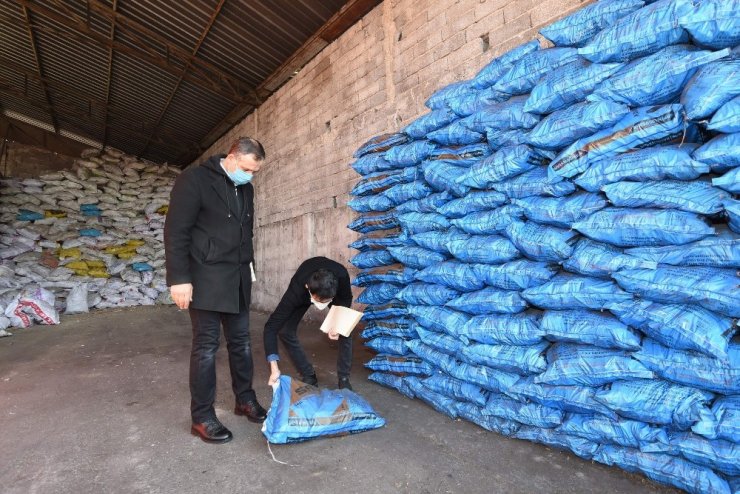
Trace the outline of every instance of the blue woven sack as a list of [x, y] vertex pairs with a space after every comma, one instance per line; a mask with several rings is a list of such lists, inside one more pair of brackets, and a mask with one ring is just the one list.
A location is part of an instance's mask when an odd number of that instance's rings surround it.
[[497, 91], [492, 88], [487, 88], [477, 91], [477, 93], [466, 95], [448, 100], [447, 103], [448, 107], [459, 116], [466, 117], [492, 104], [504, 101], [511, 95]]
[[423, 213], [411, 212], [399, 215], [398, 219], [401, 226], [407, 233], [412, 234], [435, 230], [439, 230], [444, 231], [450, 229], [450, 221], [443, 216], [435, 213]]
[[602, 348], [628, 350], [640, 350], [640, 336], [613, 316], [607, 313], [583, 310], [548, 310], [543, 313], [539, 326], [541, 332], [548, 340], [591, 345]]
[[462, 340], [444, 333], [441, 333], [427, 330], [417, 323], [414, 326], [416, 332], [420, 340], [426, 345], [436, 350], [447, 354], [453, 357], [456, 357], [464, 345]]
[[538, 40], [533, 40], [520, 45], [493, 59], [482, 69], [478, 73], [472, 80], [472, 86], [479, 89], [484, 89], [493, 85], [519, 60], [524, 56], [541, 48]]
[[707, 126], [708, 129], [716, 132], [729, 133], [735, 133], [740, 132], [740, 97], [735, 97], [721, 106], [714, 114]]
[[451, 288], [445, 286], [426, 283], [412, 283], [401, 290], [397, 293], [396, 298], [405, 303], [412, 305], [443, 305], [457, 296], [459, 292]]
[[283, 374], [274, 389], [272, 402], [262, 430], [269, 443], [278, 444], [294, 443], [324, 436], [333, 436], [357, 433], [385, 426], [385, 420], [374, 411], [370, 404], [357, 394], [346, 389], [338, 390], [321, 389], [298, 382]]
[[462, 355], [467, 362], [521, 375], [538, 374], [544, 371], [547, 365], [543, 354], [549, 345], [548, 341], [528, 346], [502, 345], [494, 345], [473, 343], [463, 348]]
[[347, 205], [353, 210], [359, 213], [378, 212], [384, 212], [393, 208], [394, 204], [389, 198], [381, 195], [370, 195], [368, 196], [364, 196], [356, 197], [348, 202]]
[[627, 61], [653, 53], [666, 46], [679, 43], [684, 43], [688, 41], [688, 33], [678, 25], [678, 20], [687, 10], [685, 2], [673, 0], [660, 0], [624, 16], [594, 36], [587, 45], [579, 49], [578, 53], [591, 61], [601, 63], [610, 62]]
[[621, 271], [613, 274], [613, 278], [625, 289], [647, 299], [659, 302], [678, 304], [697, 304], [707, 309], [729, 317], [740, 317], [740, 292], [737, 288], [738, 284], [738, 278], [736, 270], [704, 267], [660, 267], [654, 270], [637, 269]]
[[475, 315], [481, 315], [501, 313], [516, 313], [524, 311], [527, 307], [527, 302], [521, 298], [518, 292], [510, 291], [502, 291], [491, 287], [487, 287], [480, 290], [462, 294], [448, 301], [446, 304], [450, 308]]
[[486, 189], [495, 183], [521, 174], [539, 166], [545, 165], [550, 161], [538, 152], [526, 145], [518, 145], [510, 147], [504, 147], [492, 155], [481, 160], [470, 168], [466, 174], [457, 179], [457, 183], [478, 189]]
[[481, 365], [473, 365], [461, 362], [444, 369], [447, 373], [456, 378], [463, 381], [478, 385], [483, 388], [490, 391], [500, 393], [508, 389], [518, 380], [520, 376], [514, 373], [506, 372]]
[[444, 127], [428, 133], [426, 137], [430, 140], [441, 145], [449, 146], [454, 145], [467, 145], [481, 142], [485, 140], [485, 136], [483, 133], [470, 130], [469, 125], [464, 118], [454, 122]]
[[457, 259], [463, 262], [472, 263], [498, 264], [513, 260], [521, 256], [515, 245], [505, 237], [496, 235], [475, 235], [465, 238], [451, 240], [447, 245], [448, 251]]
[[379, 153], [387, 150], [395, 146], [409, 142], [411, 139], [404, 133], [388, 133], [386, 134], [379, 135], [370, 139], [357, 149], [357, 150], [353, 155], [353, 157], [358, 158], [371, 153]]
[[622, 247], [680, 245], [696, 241], [711, 235], [715, 234], [715, 230], [711, 227], [699, 216], [694, 213], [672, 210], [650, 209], [646, 208], [638, 209], [607, 208], [593, 214], [584, 220], [574, 223], [571, 227], [594, 240]]
[[540, 327], [538, 314], [531, 312], [520, 314], [506, 314], [484, 315], [472, 317], [460, 330], [459, 335], [463, 339], [485, 344], [496, 345], [518, 345], [522, 346], [538, 344], [542, 342], [545, 333]]
[[729, 218], [728, 225], [731, 230], [736, 233], [740, 233], [740, 201], [734, 200], [728, 200], [724, 202], [725, 213]]
[[502, 419], [489, 415], [483, 415], [481, 407], [474, 404], [463, 402], [457, 402], [456, 407], [458, 416], [478, 425], [486, 430], [506, 436], [512, 436], [520, 427], [519, 423]]
[[580, 386], [558, 386], [535, 383], [533, 375], [521, 379], [507, 390], [506, 394], [520, 400], [529, 400], [547, 406], [560, 409], [566, 412], [588, 414], [599, 414], [614, 419], [618, 417], [613, 411], [594, 399], [596, 388]]
[[426, 387], [436, 392], [457, 400], [466, 401], [479, 406], [483, 406], [487, 403], [488, 393], [479, 386], [469, 383], [460, 380], [444, 374], [437, 373], [422, 380], [422, 384]]
[[572, 182], [565, 180], [553, 183], [549, 176], [548, 167], [540, 167], [508, 180], [494, 184], [493, 189], [506, 195], [510, 198], [522, 198], [534, 196], [542, 196], [561, 197], [570, 194], [576, 190], [575, 186]]
[[349, 262], [356, 267], [362, 269], [384, 266], [394, 264], [397, 260], [386, 250], [371, 250], [369, 251], [361, 252], [351, 258]]
[[603, 0], [584, 7], [573, 13], [539, 30], [540, 34], [558, 46], [581, 46], [599, 32], [613, 24], [619, 19], [643, 7], [645, 3], [641, 0]]
[[415, 375], [427, 376], [433, 373], [432, 367], [418, 356], [405, 356], [377, 355], [364, 365], [374, 371], [390, 372], [397, 373]]
[[485, 415], [490, 415], [504, 419], [516, 421], [528, 425], [540, 428], [553, 428], [558, 426], [564, 421], [564, 411], [544, 406], [536, 403], [524, 403], [516, 401], [501, 394], [491, 394], [485, 406], [482, 411]]
[[701, 266], [735, 268], [740, 268], [740, 239], [730, 233], [726, 232], [724, 234], [680, 246], [654, 247], [646, 247], [627, 249], [626, 254], [657, 263], [679, 266]]
[[721, 189], [713, 187], [709, 182], [701, 181], [688, 182], [663, 180], [664, 181], [632, 182], [618, 182], [606, 185], [602, 189], [607, 196], [612, 205], [619, 207], [636, 208], [644, 207], [651, 208], [673, 209], [707, 215], [715, 214], [723, 210], [723, 201], [729, 198], [729, 194]]
[[632, 295], [624, 291], [613, 281], [572, 275], [563, 273], [556, 276], [544, 284], [524, 290], [521, 295], [533, 305], [545, 309], [559, 310], [568, 309], [590, 309], [601, 310], [610, 305], [632, 299]]
[[363, 156], [356, 160], [351, 166], [357, 173], [364, 176], [368, 176], [378, 172], [392, 170], [398, 168], [397, 166], [385, 160], [385, 153], [372, 153]]
[[513, 199], [512, 203], [522, 208], [526, 217], [533, 222], [565, 228], [570, 228], [572, 224], [607, 206], [607, 202], [598, 194], [581, 192], [561, 198], [549, 198], [531, 197], [523, 199]]
[[389, 388], [395, 389], [405, 396], [412, 399], [414, 398], [413, 392], [408, 386], [403, 377], [396, 375], [383, 372], [373, 372], [368, 377], [368, 379], [379, 384]]
[[438, 208], [438, 212], [448, 218], [453, 219], [460, 218], [469, 213], [494, 209], [504, 204], [507, 199], [505, 195], [499, 192], [493, 191], [472, 191], [463, 197], [454, 199], [443, 205]]
[[466, 195], [470, 189], [468, 186], [458, 183], [458, 179], [467, 174], [468, 169], [454, 165], [455, 161], [439, 160], [424, 162], [422, 166], [424, 178], [429, 185], [436, 191], [447, 191], [458, 197], [462, 197]]
[[456, 401], [440, 393], [433, 391], [424, 385], [419, 378], [411, 376], [403, 378], [408, 386], [417, 398], [425, 402], [431, 406], [437, 411], [454, 419], [457, 418], [457, 414], [455, 405]]
[[433, 110], [443, 109], [447, 107], [447, 100], [469, 94], [474, 94], [477, 90], [471, 86], [470, 81], [459, 81], [443, 87], [432, 94], [425, 102], [425, 106]]
[[708, 165], [692, 159], [691, 155], [698, 146], [691, 144], [679, 145], [657, 146], [618, 155], [612, 158], [594, 163], [575, 180], [576, 184], [591, 192], [599, 192], [604, 185], [611, 183], [629, 180], [639, 182], [643, 181], [672, 179], [679, 180], [692, 180], [711, 171]]
[[399, 247], [389, 247], [388, 251], [394, 259], [406, 266], [415, 269], [421, 269], [445, 260], [446, 256], [443, 254], [419, 247], [413, 246], [403, 246]]
[[398, 215], [409, 213], [436, 213], [438, 208], [451, 200], [453, 196], [447, 192], [439, 192], [437, 193], [433, 193], [422, 199], [408, 201], [397, 206], [394, 211]]
[[568, 435], [557, 430], [528, 426], [522, 426], [514, 435], [515, 438], [544, 444], [556, 448], [572, 452], [583, 459], [590, 460], [598, 450], [600, 444], [578, 437]]
[[357, 299], [357, 303], [372, 305], [381, 305], [394, 299], [398, 293], [402, 288], [402, 286], [394, 283], [375, 283], [366, 287]]
[[448, 354], [422, 342], [423, 341], [416, 339], [418, 340], [410, 340], [406, 342], [407, 347], [416, 355], [422, 359], [435, 369], [434, 371], [427, 375], [434, 375], [440, 369], [445, 371], [457, 365], [458, 361], [455, 357]]
[[722, 176], [712, 179], [712, 184], [736, 195], [740, 195], [740, 166], [729, 171]]
[[573, 48], [547, 48], [528, 53], [516, 62], [492, 87], [495, 91], [516, 95], [528, 93], [542, 77], [552, 70], [569, 63], [579, 58], [577, 50]]
[[348, 228], [359, 233], [369, 233], [373, 231], [386, 230], [396, 228], [400, 226], [396, 214], [392, 212], [380, 215], [372, 214], [360, 215], [348, 225]]
[[679, 24], [687, 30], [696, 44], [714, 49], [718, 49], [737, 46], [740, 42], [740, 27], [737, 22], [740, 17], [740, 4], [735, 0], [695, 0], [691, 2], [692, 8], [679, 18]]
[[364, 309], [362, 320], [366, 322], [384, 320], [390, 318], [408, 316], [406, 305], [396, 301], [379, 306], [369, 306]]
[[540, 149], [559, 150], [573, 143], [579, 139], [593, 134], [602, 129], [611, 127], [628, 114], [629, 109], [626, 105], [605, 101], [597, 102], [582, 102], [554, 112], [544, 118], [527, 134], [526, 142]]
[[412, 242], [405, 233], [394, 234], [383, 237], [375, 236], [364, 236], [348, 245], [348, 247], [361, 251], [384, 249], [391, 246], [411, 245]]
[[458, 119], [457, 114], [446, 108], [432, 111], [419, 117], [405, 127], [402, 132], [415, 139], [423, 139], [429, 133], [446, 126]]
[[385, 160], [396, 167], [412, 166], [420, 163], [427, 158], [437, 147], [434, 143], [426, 140], [420, 140], [405, 144], [396, 146], [385, 152]]
[[700, 436], [690, 433], [672, 433], [666, 444], [655, 444], [643, 451], [650, 452], [662, 452], [677, 456], [681, 456], [690, 462], [710, 468], [729, 477], [740, 477], [740, 445], [724, 440], [708, 440]]
[[517, 96], [503, 102], [491, 104], [485, 107], [468, 117], [462, 122], [472, 131], [483, 134], [490, 130], [528, 129], [533, 127], [539, 122], [539, 117], [533, 114], [525, 112], [524, 108], [527, 98], [526, 96]]
[[471, 265], [462, 263], [455, 261], [445, 261], [427, 267], [416, 274], [416, 279], [428, 283], [433, 283], [448, 287], [458, 291], [468, 292], [478, 290], [484, 287], [484, 282], [476, 276], [476, 272]]
[[656, 444], [665, 445], [668, 441], [668, 435], [665, 429], [653, 426], [637, 421], [619, 418], [615, 420], [601, 415], [587, 415], [575, 413], [567, 416], [558, 430], [568, 434], [581, 437], [600, 444], [617, 444], [625, 447], [641, 449]]
[[395, 206], [411, 200], [421, 199], [429, 195], [433, 191], [428, 185], [421, 181], [416, 181], [414, 182], [395, 185], [381, 193], [378, 197], [384, 197], [390, 200], [391, 204]]
[[469, 319], [468, 315], [462, 313], [445, 307], [421, 306], [412, 305], [408, 307], [408, 312], [423, 328], [442, 333], [446, 333], [454, 337], [458, 336], [460, 330]]
[[717, 111], [720, 107], [740, 94], [740, 88], [736, 82], [740, 76], [740, 59], [734, 57], [726, 60], [722, 60], [708, 64], [699, 69], [696, 73], [686, 84], [680, 98], [680, 102], [684, 107], [689, 120], [700, 120], [708, 118]]
[[692, 427], [692, 431], [710, 439], [722, 439], [740, 444], [740, 395], [719, 397], [713, 403], [710, 411], [705, 411], [701, 415], [701, 419]]
[[455, 228], [453, 228], [447, 231], [430, 231], [412, 235], [411, 239], [419, 246], [436, 252], [449, 253], [448, 244], [453, 241], [470, 238], [471, 236]]
[[407, 317], [392, 317], [387, 319], [370, 321], [365, 327], [362, 333], [363, 339], [370, 339], [381, 335], [394, 336], [402, 338], [416, 338], [418, 335], [411, 319]]
[[572, 254], [563, 264], [563, 268], [570, 272], [598, 278], [610, 278], [611, 274], [622, 269], [637, 268], [653, 269], [657, 267], [656, 262], [625, 254], [618, 248], [587, 239], [581, 239], [576, 245]]
[[474, 212], [460, 218], [450, 220], [450, 223], [465, 232], [471, 234], [492, 234], [499, 233], [505, 230], [507, 226], [516, 220], [523, 218], [523, 211], [521, 207], [512, 205], [506, 205], [495, 210]]
[[699, 420], [701, 412], [705, 414], [710, 411], [705, 406], [715, 397], [712, 393], [670, 383], [657, 379], [619, 380], [596, 392], [595, 399], [612, 409], [624, 417], [652, 424], [669, 425], [680, 430], [686, 430]]
[[478, 278], [483, 280], [488, 285], [506, 290], [523, 290], [532, 287], [539, 286], [553, 278], [559, 270], [557, 265], [550, 263], [525, 260], [516, 260], [499, 266], [482, 264], [475, 265], [474, 269]]
[[662, 49], [651, 55], [633, 61], [600, 85], [586, 99], [590, 101], [608, 100], [629, 105], [630, 107], [668, 104], [677, 100], [686, 84], [700, 66], [713, 62], [729, 55], [729, 49], [718, 52], [699, 50], [691, 45], [673, 45]]
[[685, 128], [684, 113], [680, 104], [657, 107], [641, 107], [632, 111], [611, 127], [600, 131], [590, 136], [577, 140], [561, 153], [549, 166], [550, 175], [554, 180], [558, 177], [571, 178], [585, 171], [594, 163], [601, 160], [613, 158], [619, 154], [663, 143], [683, 135]]
[[456, 146], [438, 147], [427, 157], [431, 160], [456, 160], [460, 162], [460, 166], [468, 166], [468, 164], [491, 154], [492, 151], [486, 143], [480, 143], [478, 144], [472, 144], [461, 146]]
[[581, 101], [591, 94], [598, 85], [610, 77], [622, 67], [622, 63], [600, 64], [594, 64], [584, 59], [580, 58], [545, 75], [533, 89], [524, 107], [525, 111], [538, 114], [546, 114], [564, 108]]
[[601, 348], [589, 345], [581, 345], [569, 343], [554, 343], [547, 352], [547, 369], [535, 378], [536, 383], [559, 385], [579, 385], [595, 387], [620, 380], [643, 379], [650, 379], [655, 377], [651, 371], [625, 351]]
[[578, 238], [578, 233], [572, 230], [567, 230], [549, 226], [545, 226], [532, 222], [524, 222], [514, 221], [505, 229], [505, 234], [514, 245], [527, 257], [536, 261], [550, 261], [559, 262], [568, 258], [573, 252], [573, 247]]
[[693, 158], [711, 166], [713, 172], [722, 173], [732, 168], [740, 167], [740, 133], [732, 134], [721, 134], [711, 140], [694, 151]]
[[399, 337], [389, 336], [378, 336], [365, 342], [364, 345], [377, 352], [388, 355], [397, 355], [401, 356], [409, 354], [409, 350], [405, 343], [405, 339]]

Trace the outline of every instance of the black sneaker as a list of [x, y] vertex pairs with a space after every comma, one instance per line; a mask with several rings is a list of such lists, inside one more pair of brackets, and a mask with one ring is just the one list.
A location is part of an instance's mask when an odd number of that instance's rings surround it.
[[314, 373], [315, 374], [307, 375], [303, 376], [301, 380], [303, 382], [312, 386], [318, 386], [318, 382], [316, 374]]
[[349, 380], [349, 377], [340, 377], [338, 380], [338, 389], [347, 389], [351, 391], [353, 391], [353, 389]]

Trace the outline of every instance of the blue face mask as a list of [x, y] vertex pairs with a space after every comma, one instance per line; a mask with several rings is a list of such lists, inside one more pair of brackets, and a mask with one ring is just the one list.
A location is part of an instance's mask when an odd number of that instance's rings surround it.
[[235, 185], [239, 186], [248, 183], [252, 180], [253, 175], [251, 172], [247, 172], [239, 168], [238, 168], [233, 172], [227, 172], [228, 177], [230, 178]]

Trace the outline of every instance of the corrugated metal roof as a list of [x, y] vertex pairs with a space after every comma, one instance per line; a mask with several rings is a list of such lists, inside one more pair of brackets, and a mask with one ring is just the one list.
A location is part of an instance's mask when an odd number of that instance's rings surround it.
[[172, 3], [155, 0], [0, 0], [0, 112], [11, 118], [20, 119], [60, 133], [76, 135], [151, 160], [187, 165], [232, 125], [249, 113], [314, 55], [375, 6], [381, 0], [180, 0]]

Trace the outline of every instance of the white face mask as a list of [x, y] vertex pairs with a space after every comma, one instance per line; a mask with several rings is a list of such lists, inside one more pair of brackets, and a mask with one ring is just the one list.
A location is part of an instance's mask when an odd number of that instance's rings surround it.
[[332, 301], [332, 300], [322, 303], [318, 302], [311, 297], [311, 303], [319, 310], [323, 310], [327, 308], [328, 306]]

